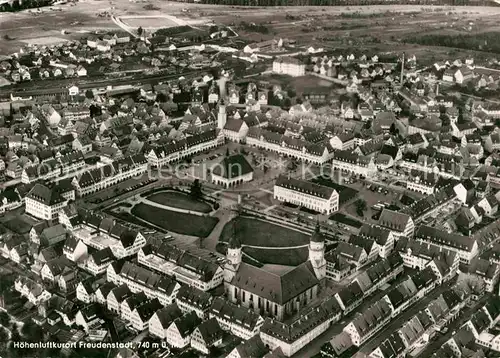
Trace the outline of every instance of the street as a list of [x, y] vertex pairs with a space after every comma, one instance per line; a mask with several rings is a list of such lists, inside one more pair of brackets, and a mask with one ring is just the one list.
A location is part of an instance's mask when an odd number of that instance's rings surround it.
[[400, 328], [414, 316], [419, 312], [425, 309], [429, 304], [432, 301], [444, 292], [452, 287], [456, 280], [454, 279], [439, 286], [409, 308], [391, 320], [389, 324], [376, 334], [367, 342], [360, 347], [361, 353], [370, 354], [375, 349], [390, 335]]
[[472, 315], [476, 311], [485, 304], [489, 297], [489, 295], [485, 295], [471, 307], [466, 308], [460, 313], [459, 317], [449, 324], [447, 334], [438, 334], [436, 340], [432, 340], [426, 348], [420, 351], [420, 353], [416, 357], [426, 358], [429, 357], [442, 346], [446, 342], [452, 337], [453, 333], [465, 323]]

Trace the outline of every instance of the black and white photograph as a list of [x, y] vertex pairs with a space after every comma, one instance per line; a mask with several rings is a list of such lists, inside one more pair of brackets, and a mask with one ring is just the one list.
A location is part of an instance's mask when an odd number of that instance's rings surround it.
[[500, 358], [500, 0], [0, 0], [0, 358]]

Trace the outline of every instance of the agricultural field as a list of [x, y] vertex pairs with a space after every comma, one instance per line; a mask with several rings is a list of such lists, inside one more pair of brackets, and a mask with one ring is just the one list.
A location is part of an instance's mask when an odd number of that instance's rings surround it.
[[[16, 51], [28, 41], [33, 43], [37, 40], [49, 43], [58, 39], [73, 40], [95, 31], [119, 30], [118, 26], [112, 21], [111, 15], [118, 17], [132, 27], [164, 28], [174, 26], [212, 23], [230, 25], [246, 42], [259, 41], [277, 37], [296, 41], [298, 45], [312, 45], [330, 49], [358, 50], [391, 53], [397, 45], [398, 52], [411, 50], [415, 55], [430, 58], [448, 55], [450, 49], [441, 47], [407, 44], [402, 41], [406, 36], [414, 35], [417, 28], [419, 34], [436, 33], [445, 34], [495, 32], [500, 31], [500, 24], [497, 20], [500, 15], [500, 7], [450, 7], [410, 5], [392, 5], [315, 7], [311, 6], [289, 7], [252, 7], [198, 4], [194, 3], [160, 1], [130, 2], [87, 0], [75, 4], [44, 8], [40, 10], [27, 10], [17, 13], [0, 13], [1, 30], [0, 53], [7, 54]], [[452, 50], [457, 56], [467, 51]], [[62, 35], [61, 30], [67, 30], [68, 34]], [[247, 26], [253, 22], [258, 26]], [[250, 30], [256, 28], [257, 32]]]

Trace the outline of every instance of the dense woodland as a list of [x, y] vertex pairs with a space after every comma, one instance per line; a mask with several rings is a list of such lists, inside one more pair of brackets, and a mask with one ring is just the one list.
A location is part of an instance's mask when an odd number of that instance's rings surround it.
[[405, 39], [405, 42], [429, 46], [441, 46], [446, 47], [488, 52], [495, 53], [500, 53], [500, 43], [498, 40], [500, 33], [496, 32], [489, 32], [491, 33], [471, 34], [447, 35], [433, 34], [419, 35]]
[[52, 0], [13, 0], [11, 3], [7, 2], [0, 5], [0, 12], [15, 12], [23, 10], [37, 8], [52, 5], [54, 1]]

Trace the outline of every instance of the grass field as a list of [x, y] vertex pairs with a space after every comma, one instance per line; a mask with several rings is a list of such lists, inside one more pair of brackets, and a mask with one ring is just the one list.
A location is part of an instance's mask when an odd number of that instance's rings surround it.
[[295, 266], [299, 265], [304, 262], [308, 259], [308, 247], [301, 248], [289, 249], [262, 249], [256, 248], [244, 247], [243, 252], [263, 264], [271, 264], [291, 266]]
[[134, 206], [131, 212], [137, 217], [150, 223], [172, 232], [184, 235], [200, 237], [204, 238], [208, 236], [216, 225], [218, 221], [218, 218], [201, 216], [170, 211], [144, 204], [141, 203]]
[[202, 201], [196, 200], [186, 194], [177, 192], [169, 191], [164, 192], [159, 192], [151, 195], [147, 197], [148, 200], [167, 206], [187, 210], [199, 212], [204, 213], [208, 213], [212, 211], [212, 207], [208, 204]]
[[252, 218], [244, 217], [238, 217], [225, 225], [222, 232], [219, 241], [227, 242], [233, 231], [232, 226], [235, 225], [234, 231], [239, 238], [242, 244], [266, 247], [285, 247], [305, 245], [309, 242], [309, 236], [303, 233], [267, 222]]

